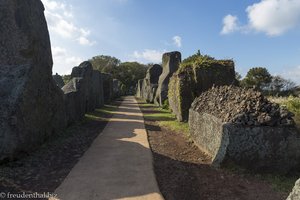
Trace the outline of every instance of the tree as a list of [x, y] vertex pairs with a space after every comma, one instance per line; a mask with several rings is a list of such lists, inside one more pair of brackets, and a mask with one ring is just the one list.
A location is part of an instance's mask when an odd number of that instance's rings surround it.
[[91, 63], [94, 69], [101, 71], [99, 72], [112, 73], [115, 69], [121, 62], [120, 60], [114, 57], [106, 55], [98, 55], [89, 60]]
[[249, 70], [246, 76], [242, 81], [242, 86], [247, 87], [256, 87], [261, 90], [261, 91], [265, 89], [272, 80], [272, 77], [266, 68], [260, 67], [254, 67]]

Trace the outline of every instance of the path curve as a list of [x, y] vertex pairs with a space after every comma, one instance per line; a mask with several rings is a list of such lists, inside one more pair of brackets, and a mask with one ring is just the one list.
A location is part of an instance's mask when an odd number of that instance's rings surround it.
[[108, 200], [115, 199], [164, 200], [158, 188], [153, 169], [152, 159], [152, 155], [146, 133], [143, 116], [134, 97], [126, 97], [123, 101], [100, 135], [96, 138], [91, 146], [80, 160], [71, 171], [62, 184], [58, 187], [54, 193], [58, 195], [56, 199], [63, 200]]

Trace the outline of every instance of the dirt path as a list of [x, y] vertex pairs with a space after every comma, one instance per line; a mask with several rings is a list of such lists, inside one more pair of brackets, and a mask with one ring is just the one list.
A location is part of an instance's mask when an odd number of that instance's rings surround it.
[[[288, 194], [281, 193], [274, 190], [268, 183], [257, 178], [237, 173], [224, 169], [215, 169], [209, 166], [209, 157], [202, 153], [193, 143], [189, 141], [187, 137], [182, 134], [171, 131], [163, 127], [158, 126], [157, 122], [146, 118], [145, 122], [149, 140], [154, 159], [154, 168], [159, 187], [162, 194], [166, 200], [240, 200], [285, 200]], [[139, 104], [144, 114], [158, 113], [159, 111], [155, 110], [155, 106], [143, 106], [143, 102]]]
[[148, 142], [142, 114], [134, 97], [126, 97], [118, 109], [110, 120], [100, 136], [95, 139], [92, 145], [76, 165], [61, 185], [57, 188], [55, 192], [60, 200], [90, 200], [95, 199], [99, 200], [120, 199], [148, 199], [150, 200], [163, 199], [158, 188], [152, 166], [152, 157]]

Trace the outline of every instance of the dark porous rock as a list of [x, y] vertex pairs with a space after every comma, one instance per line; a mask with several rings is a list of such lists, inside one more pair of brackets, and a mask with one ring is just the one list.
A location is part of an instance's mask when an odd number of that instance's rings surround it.
[[0, 160], [16, 157], [22, 152], [29, 152], [41, 144], [51, 135], [57, 133], [66, 127], [66, 123], [65, 110], [63, 100], [63, 93], [56, 85], [52, 77], [52, 58], [48, 30], [44, 15], [44, 7], [40, 0], [25, 0], [27, 1], [11, 0], [8, 1], [0, 0], [0, 35], [0, 128]]
[[209, 89], [213, 86], [231, 85], [236, 83], [234, 66], [234, 62], [231, 60], [203, 60], [202, 62], [190, 64], [186, 66], [181, 66], [177, 72], [173, 74], [169, 84], [169, 91], [168, 95], [169, 103], [171, 109], [176, 116], [179, 121], [188, 121], [189, 109], [195, 97], [199, 96], [203, 92]]
[[211, 155], [213, 164], [217, 166], [227, 161], [232, 161], [239, 165], [253, 170], [264, 171], [276, 171], [280, 173], [286, 173], [300, 165], [300, 135], [294, 125], [291, 113], [269, 101], [259, 92], [249, 89], [244, 89], [233, 86], [222, 86], [220, 87], [215, 87], [203, 93], [197, 98], [194, 101], [189, 112], [190, 135], [199, 148]]
[[99, 78], [94, 75], [94, 71], [90, 62], [86, 61], [84, 61], [77, 67], [75, 67], [72, 69], [71, 78], [82, 78], [84, 83], [85, 87], [80, 87], [81, 93], [85, 98], [85, 108], [86, 112], [88, 112], [92, 111], [96, 108], [96, 104], [94, 91], [94, 87], [93, 83], [97, 80], [93, 80]]
[[62, 89], [65, 95], [65, 103], [68, 126], [83, 119], [86, 112], [86, 96], [84, 88], [86, 88], [86, 81], [83, 80], [83, 78], [77, 78], [75, 77], [70, 80]]
[[175, 52], [171, 52], [163, 54], [162, 61], [162, 65], [163, 69], [162, 73], [159, 78], [157, 91], [156, 92], [155, 100], [154, 101], [156, 105], [162, 106], [164, 103], [168, 98], [168, 89], [169, 81], [173, 74], [173, 73], [177, 71], [181, 62], [181, 53], [177, 51], [173, 51]]
[[113, 99], [113, 79], [111, 74], [105, 73], [100, 73], [102, 74], [103, 82], [103, 91], [104, 103], [107, 104], [111, 103], [111, 102]]
[[147, 70], [146, 76], [143, 82], [142, 89], [142, 95], [143, 99], [150, 103], [154, 103], [154, 101], [156, 93], [158, 86], [158, 81], [160, 76], [162, 72], [162, 68], [160, 65], [156, 64], [152, 66]]
[[285, 200], [299, 200], [300, 198], [300, 180], [299, 178], [296, 182], [294, 187], [292, 191], [289, 195], [287, 199]]
[[113, 79], [113, 98], [117, 98], [121, 96], [121, 82], [117, 79]]
[[103, 106], [104, 105], [103, 88], [103, 81], [101, 72], [97, 71], [98, 70], [93, 70], [93, 75], [92, 90], [93, 90], [92, 94], [95, 107], [95, 108], [99, 108]]
[[61, 76], [56, 73], [56, 74], [52, 76], [55, 82], [59, 88], [62, 88], [64, 86], [64, 82]]
[[71, 76], [72, 77], [71, 81], [66, 84], [62, 89], [65, 95], [65, 104], [68, 124], [73, 124], [71, 123], [77, 122], [83, 119], [85, 113], [90, 112], [95, 110], [95, 108], [101, 108], [104, 104], [103, 93], [103, 84], [102, 75], [98, 70], [93, 70], [90, 62], [85, 61], [78, 66], [73, 68]]

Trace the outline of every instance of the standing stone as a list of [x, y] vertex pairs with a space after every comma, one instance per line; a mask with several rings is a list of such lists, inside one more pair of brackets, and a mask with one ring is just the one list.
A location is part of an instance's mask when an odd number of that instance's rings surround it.
[[158, 81], [160, 76], [162, 72], [162, 68], [160, 65], [156, 64], [155, 64], [147, 70], [146, 76], [143, 83], [143, 92], [142, 90], [143, 97], [146, 101], [150, 103], [154, 103], [154, 101], [156, 93], [158, 86]]
[[0, 94], [0, 160], [17, 156], [19, 152], [27, 152], [33, 149], [45, 141], [50, 136], [66, 127], [65, 111], [64, 107], [62, 91], [56, 85], [52, 77], [52, 67], [53, 63], [52, 58], [48, 30], [44, 15], [44, 8], [41, 0], [28, 0], [24, 1], [16, 0], [0, 0]]
[[120, 88], [121, 86], [121, 82], [117, 79], [113, 79], [113, 98], [117, 98], [121, 96], [121, 92]]
[[169, 83], [169, 87], [168, 98], [170, 107], [172, 111], [176, 116], [178, 121], [188, 121], [189, 109], [194, 99], [198, 96], [203, 92], [209, 89], [213, 86], [231, 85], [236, 83], [234, 66], [234, 62], [231, 60], [204, 60], [203, 58], [202, 62], [198, 62], [185, 66], [181, 67], [171, 78]]
[[93, 82], [92, 84], [93, 88], [93, 92], [95, 100], [95, 107], [98, 108], [102, 107], [104, 105], [103, 88], [103, 81], [101, 72], [97, 71], [98, 70], [93, 70]]
[[85, 87], [84, 88], [82, 87], [79, 89], [84, 90], [81, 94], [85, 96], [85, 111], [88, 112], [92, 111], [96, 108], [96, 104], [95, 99], [93, 92], [93, 80], [94, 78], [92, 65], [90, 62], [86, 61], [82, 63], [77, 67], [75, 67], [72, 69], [71, 78], [77, 77], [75, 78], [82, 78], [85, 83], [84, 82]]
[[141, 80], [138, 80], [136, 92], [136, 97], [141, 98], [142, 98], [142, 93], [143, 79], [139, 79]]
[[169, 80], [173, 74], [173, 73], [177, 71], [181, 62], [181, 53], [176, 51], [172, 52], [171, 52], [163, 54], [162, 61], [163, 72], [162, 73], [159, 78], [157, 92], [156, 91], [155, 103], [158, 105], [162, 106], [164, 103], [168, 98], [168, 88]]
[[106, 73], [102, 73], [103, 81], [103, 90], [104, 102], [105, 104], [109, 104], [113, 99], [113, 79], [111, 74]]
[[56, 74], [52, 76], [55, 82], [59, 88], [62, 88], [64, 86], [64, 82], [61, 76], [56, 73]]

